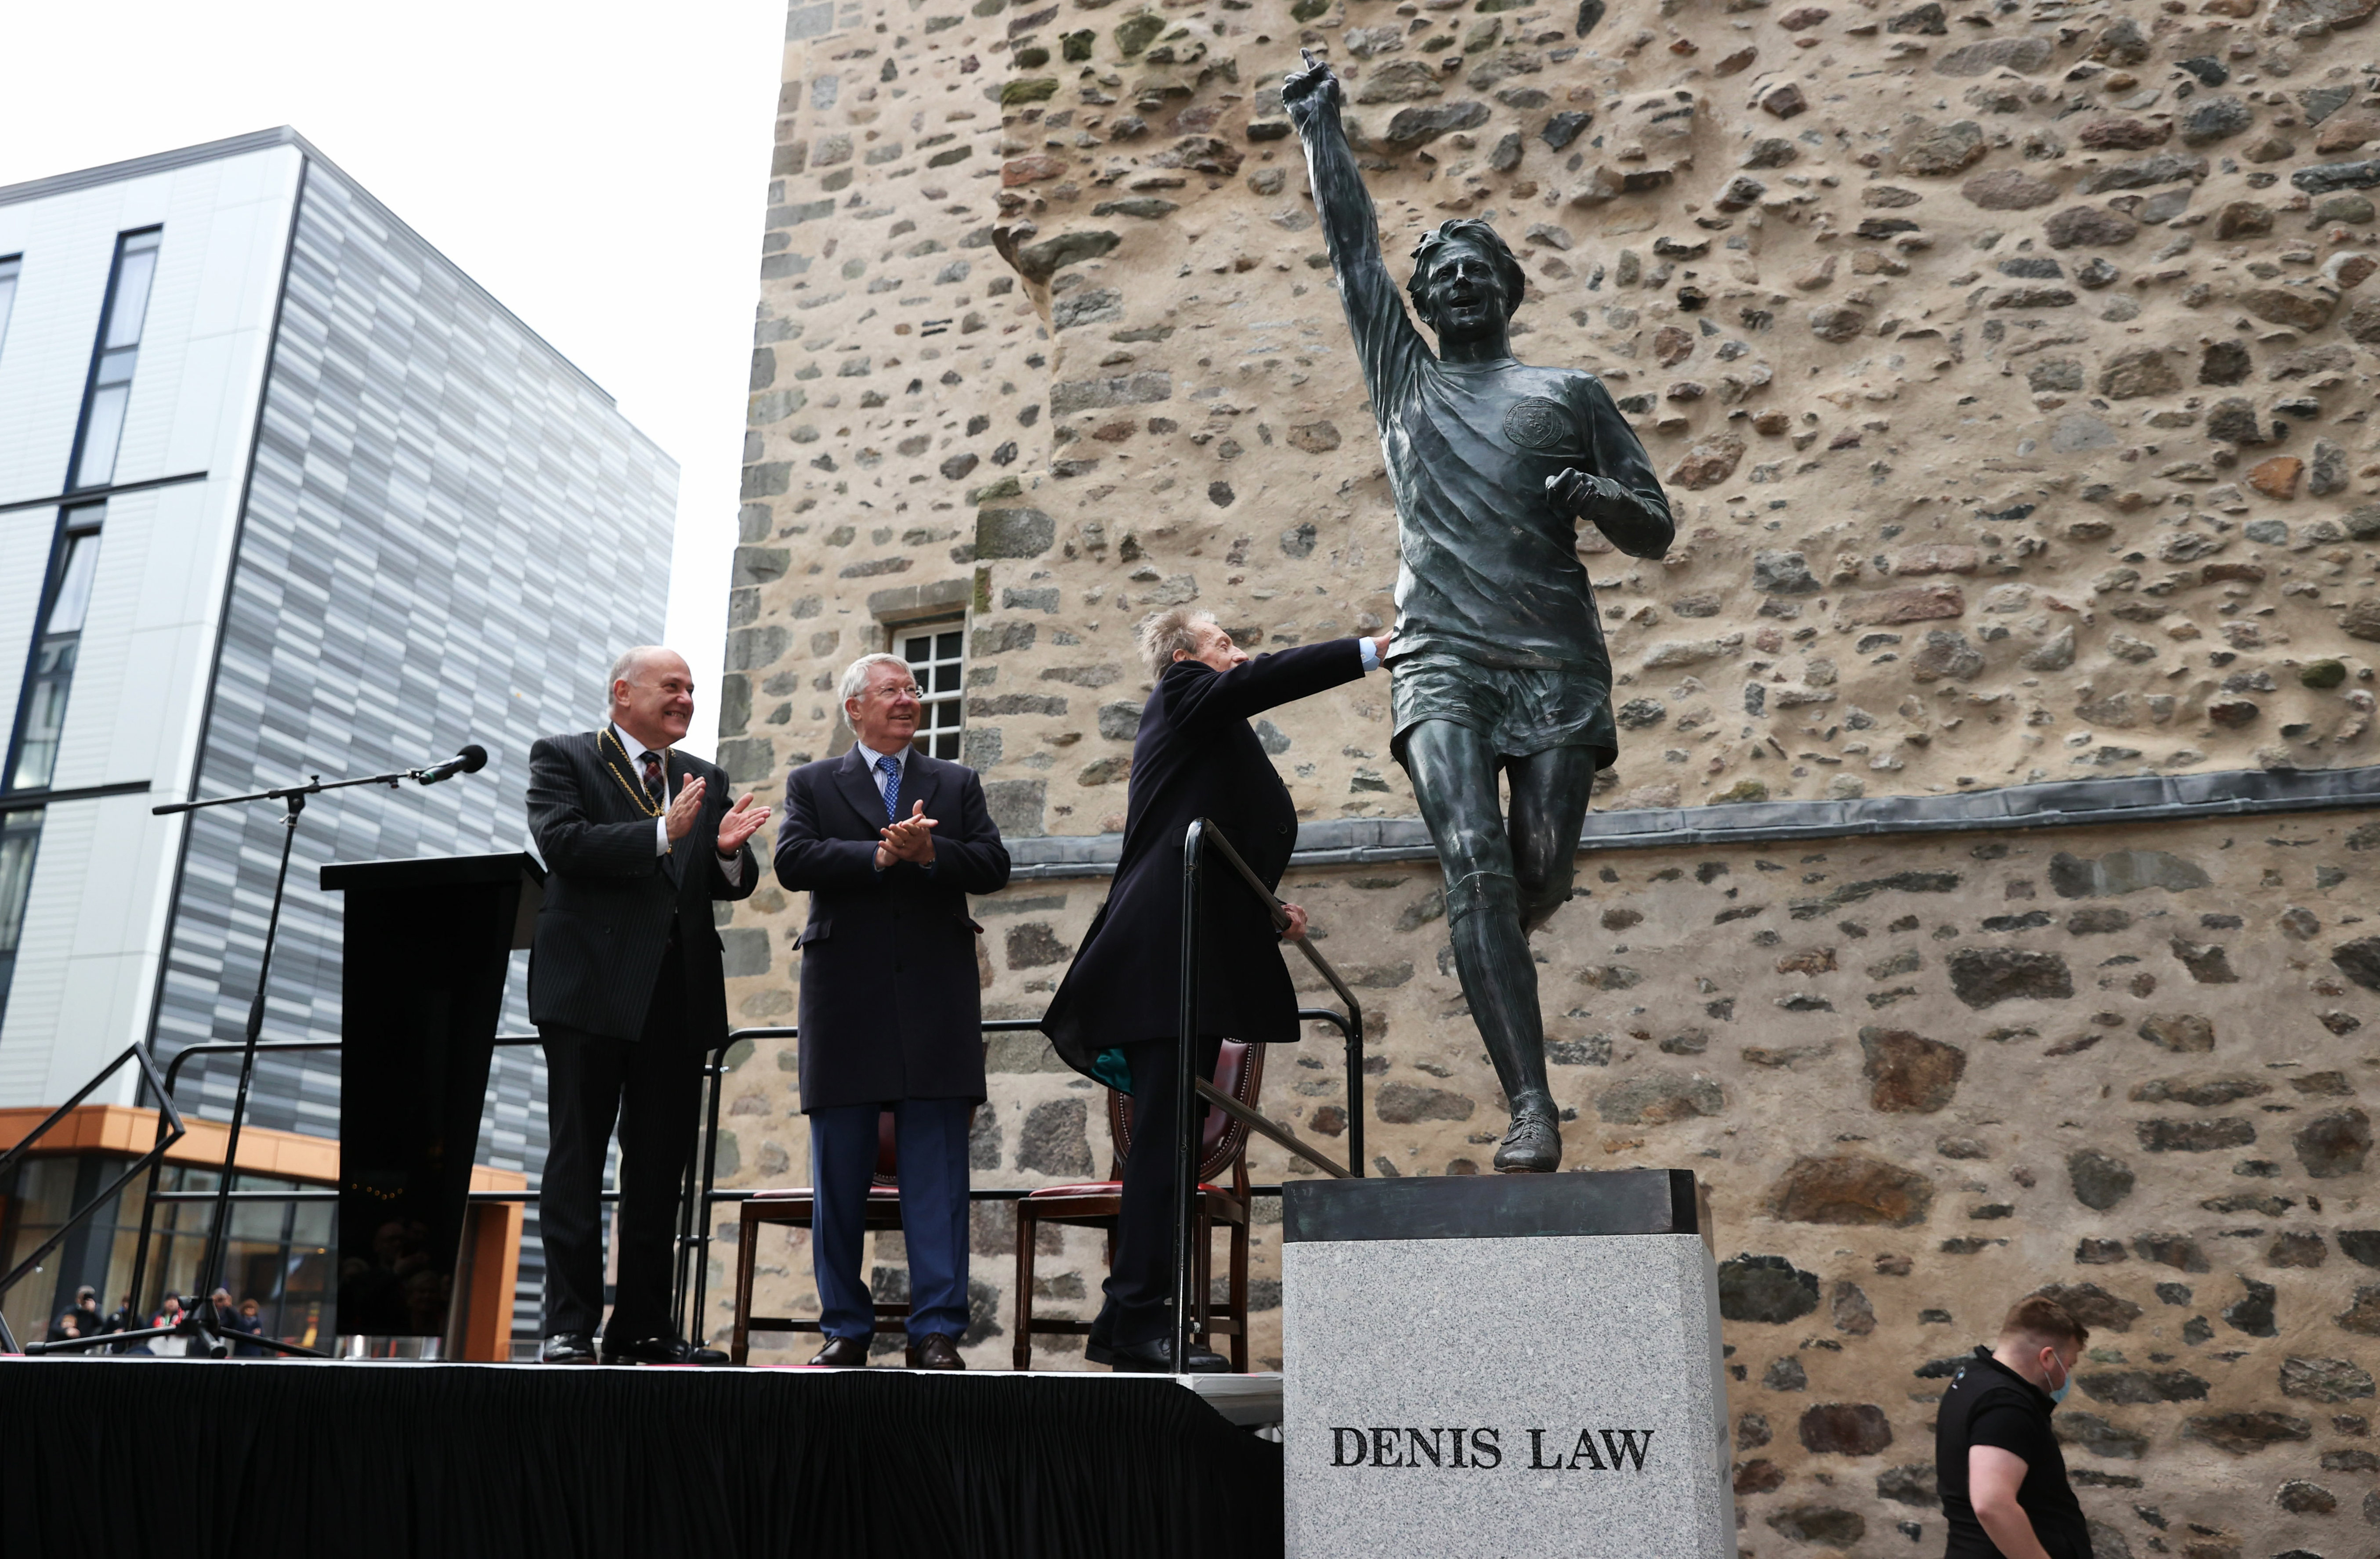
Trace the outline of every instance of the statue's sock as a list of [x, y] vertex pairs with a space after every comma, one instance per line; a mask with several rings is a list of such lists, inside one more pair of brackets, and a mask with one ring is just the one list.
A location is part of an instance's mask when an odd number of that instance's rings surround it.
[[1450, 882], [1445, 891], [1446, 913], [1451, 929], [1482, 912], [1518, 921], [1520, 902], [1517, 881], [1511, 873], [1474, 872]]
[[1477, 871], [1455, 879], [1446, 890], [1450, 936], [1472, 1015], [1507, 1098], [1515, 1102], [1531, 1094], [1549, 1099], [1535, 965], [1520, 925], [1518, 884], [1511, 874]]

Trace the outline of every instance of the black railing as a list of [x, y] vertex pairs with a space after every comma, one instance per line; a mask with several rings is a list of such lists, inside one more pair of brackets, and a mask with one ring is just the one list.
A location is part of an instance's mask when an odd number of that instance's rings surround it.
[[[1270, 887], [1257, 877], [1213, 820], [1200, 816], [1185, 829], [1181, 907], [1183, 919], [1178, 968], [1181, 985], [1176, 1047], [1174, 1141], [1176, 1197], [1173, 1224], [1173, 1314], [1170, 1348], [1174, 1373], [1184, 1372], [1199, 1306], [1195, 1303], [1193, 1240], [1198, 1193], [1197, 1171], [1199, 1137], [1195, 1099], [1232, 1106], [1217, 1089], [1197, 1086], [1194, 1059], [1201, 1030], [1198, 1003], [1206, 852], [1215, 849], [1269, 909], [1275, 931], [1285, 932], [1291, 924]], [[1351, 1173], [1317, 1157], [1316, 1161], [1339, 1178], [1360, 1176], [1362, 1165], [1362, 1056], [1360, 1003], [1306, 936], [1294, 942], [1347, 1005], [1349, 1130], [1354, 1166]], [[1316, 1156], [1283, 1130], [1276, 1135], [1310, 1158]]]
[[[1342, 1167], [1281, 1127], [1245, 1106], [1201, 1079], [1196, 1091], [1208, 1103], [1338, 1178], [1363, 1178], [1365, 1156], [1365, 1134], [1363, 1103], [1363, 1021], [1360, 1003], [1340, 974], [1305, 935], [1292, 941], [1346, 1006], [1345, 1016], [1322, 1009], [1300, 1009], [1299, 1018], [1330, 1021], [1341, 1029], [1345, 1053], [1349, 1165]], [[1271, 912], [1276, 931], [1285, 933], [1290, 922], [1270, 891], [1265, 888], [1219, 830], [1208, 835], [1210, 820], [1199, 819], [1185, 839], [1185, 877], [1192, 872], [1190, 840], [1210, 841], [1249, 886], [1273, 906]], [[1185, 921], [1184, 957], [1185, 967], [1196, 958], [1190, 924]]]
[[[678, 1255], [675, 1321], [681, 1335], [694, 1339], [706, 1305], [710, 1245], [715, 1241], [710, 1211], [719, 1205], [737, 1203], [757, 1193], [747, 1190], [718, 1190], [715, 1186], [715, 1153], [727, 1049], [742, 1040], [799, 1039], [797, 1025], [734, 1030], [728, 1046], [713, 1052], [705, 1070], [708, 1091], [704, 1144], [699, 1159], [700, 1188], [682, 1199]], [[1347, 1014], [1317, 1006], [1299, 1009], [1300, 1021], [1328, 1022], [1341, 1031], [1347, 1058], [1348, 1130], [1359, 1164], [1362, 1135], [1362, 1035], [1360, 1009], [1350, 997]], [[1350, 1172], [1311, 1145], [1200, 1080], [1199, 1095], [1255, 1130], [1335, 1176], [1344, 1178]], [[1017, 1201], [1032, 1193], [1032, 1187], [973, 1187], [968, 1193], [972, 1202]], [[981, 1021], [984, 1033], [1038, 1033], [1041, 1019], [993, 1019]], [[1279, 1195], [1279, 1185], [1252, 1186], [1255, 1196]], [[1338, 989], [1345, 989], [1325, 964], [1326, 975]], [[690, 1210], [700, 1207], [698, 1228]], [[492, 1196], [516, 1193], [473, 1193]]]
[[[196, 1057], [339, 1051], [343, 1040], [312, 1040], [263, 1043], [203, 1043], [178, 1050], [161, 1075], [146, 1045], [136, 1043], [0, 1157], [0, 1177], [128, 1059], [137, 1061], [161, 1106], [153, 1145], [0, 1280], [0, 1295], [36, 1269], [41, 1260], [136, 1176], [148, 1172], [129, 1291], [140, 1301], [159, 1204], [211, 1202], [222, 1213], [233, 1202], [336, 1202], [337, 1190], [237, 1190], [230, 1186], [235, 1165], [213, 1190], [160, 1190], [164, 1156], [188, 1131], [173, 1098], [183, 1067]], [[1346, 1006], [1344, 1014], [1319, 1007], [1300, 1009], [1300, 1021], [1330, 1022], [1341, 1031], [1344, 1052], [1349, 1166], [1342, 1166], [1312, 1144], [1195, 1076], [1192, 1045], [1177, 1045], [1176, 1177], [1182, 1195], [1175, 1220], [1174, 1245], [1177, 1371], [1194, 1322], [1190, 1232], [1197, 1186], [1194, 1098], [1201, 1100], [1336, 1178], [1361, 1177], [1365, 1159], [1363, 1022], [1360, 1002], [1328, 961], [1303, 936], [1293, 942]], [[688, 1165], [674, 1249], [674, 1318], [681, 1335], [698, 1338], [707, 1299], [712, 1207], [744, 1200], [749, 1191], [716, 1190], [717, 1142], [727, 1051], [739, 1042], [800, 1037], [797, 1025], [732, 1030], [727, 1045], [710, 1052], [703, 1070], [707, 1096], [701, 1153]], [[1269, 904], [1276, 931], [1286, 931], [1289, 920], [1218, 827], [1203, 817], [1185, 835], [1181, 1033], [1197, 1033], [1196, 973], [1200, 957], [1198, 928], [1205, 850], [1211, 847]], [[473, 1203], [528, 1202], [540, 1196], [538, 1188], [511, 1191], [470, 1191], [466, 1198]], [[1041, 1019], [985, 1019], [984, 1033], [1038, 1032]], [[1030, 1188], [979, 1188], [970, 1191], [972, 1201], [1020, 1200]], [[539, 1034], [499, 1034], [494, 1047], [540, 1045]], [[4, 1318], [0, 1318], [0, 1351], [19, 1351]], [[244, 1090], [229, 1124], [236, 1142], [244, 1114]], [[601, 1200], [616, 1202], [617, 1191], [604, 1191]]]
[[[0, 1296], [38, 1268], [42, 1258], [146, 1167], [153, 1172], [166, 1152], [187, 1133], [184, 1122], [175, 1107], [146, 1044], [136, 1042], [0, 1156], [0, 1183], [42, 1136], [81, 1105], [99, 1085], [129, 1060], [136, 1062], [149, 1086], [157, 1090], [163, 1103], [155, 1142], [148, 1153], [134, 1160], [114, 1181], [64, 1220], [51, 1237], [0, 1279]], [[7, 1327], [4, 1314], [0, 1316], [0, 1353], [21, 1351]]]
[[[212, 1190], [176, 1192], [160, 1190], [164, 1118], [161, 1113], [159, 1143], [143, 1161], [149, 1172], [128, 1291], [139, 1303], [154, 1231], [155, 1208], [161, 1203], [212, 1202], [226, 1207], [231, 1201], [301, 1202], [339, 1201], [338, 1191], [236, 1191], [230, 1185], [237, 1166], [228, 1166], [223, 1185]], [[218, 1055], [245, 1055], [251, 1047], [246, 1044], [214, 1042], [189, 1045], [177, 1052], [166, 1067], [162, 1082], [151, 1076], [166, 1114], [172, 1114], [178, 1140], [180, 1117], [174, 1112], [173, 1093], [184, 1066], [193, 1057]], [[272, 1042], [253, 1045], [256, 1055], [339, 1050], [344, 1040]], [[468, 1192], [471, 1201], [527, 1201], [535, 1193], [524, 1192]], [[539, 1045], [540, 1035], [497, 1035], [492, 1043], [499, 1048]], [[236, 1099], [232, 1130], [236, 1142], [246, 1096]]]

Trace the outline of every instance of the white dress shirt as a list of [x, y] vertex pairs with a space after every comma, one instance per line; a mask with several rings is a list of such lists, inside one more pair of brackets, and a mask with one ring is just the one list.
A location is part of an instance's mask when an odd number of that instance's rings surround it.
[[868, 763], [871, 780], [881, 796], [885, 788], [881, 772], [878, 766], [880, 760], [886, 757], [893, 759], [902, 777], [905, 788], [906, 765], [913, 750], [909, 744], [904, 743], [894, 752], [880, 752], [862, 742], [857, 743], [868, 755]]
[[[643, 779], [642, 764], [646, 753], [654, 751], [614, 723], [609, 728], [627, 755], [630, 780], [641, 786]], [[665, 793], [658, 799], [664, 809], [664, 816], [655, 817], [657, 856], [668, 854], [672, 849], [665, 813], [672, 798]], [[733, 855], [715, 852], [722, 874], [732, 885], [740, 885], [741, 863], [740, 851]], [[665, 791], [667, 783], [668, 755], [666, 749], [660, 749]]]

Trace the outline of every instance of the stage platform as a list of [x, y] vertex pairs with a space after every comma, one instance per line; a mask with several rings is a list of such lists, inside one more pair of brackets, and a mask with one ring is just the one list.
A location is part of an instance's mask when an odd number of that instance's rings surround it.
[[0, 1421], [11, 1425], [7, 1493], [0, 1501], [0, 1555], [194, 1553], [243, 1559], [574, 1555], [935, 1559], [977, 1556], [1209, 1559], [1282, 1553], [1282, 1450], [1264, 1431], [1281, 1418], [1279, 1376], [1122, 1376], [1097, 1372], [918, 1373], [896, 1370], [618, 1368], [403, 1362], [0, 1357]]

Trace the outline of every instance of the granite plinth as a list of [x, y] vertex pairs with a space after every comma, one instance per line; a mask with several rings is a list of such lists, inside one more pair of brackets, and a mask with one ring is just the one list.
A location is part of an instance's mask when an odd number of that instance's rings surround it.
[[[1283, 1263], [1284, 1435], [1289, 1553], [1299, 1559], [1731, 1559], [1735, 1550], [1715, 1269], [1688, 1175], [1636, 1170], [1613, 1174], [1303, 1184], [1285, 1187]], [[1399, 1239], [1399, 1224], [1426, 1235]]]

